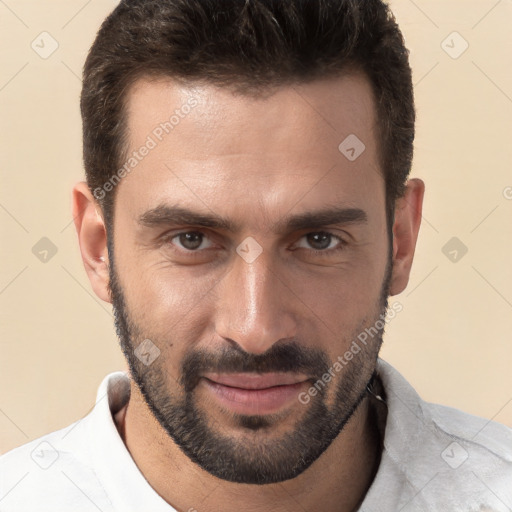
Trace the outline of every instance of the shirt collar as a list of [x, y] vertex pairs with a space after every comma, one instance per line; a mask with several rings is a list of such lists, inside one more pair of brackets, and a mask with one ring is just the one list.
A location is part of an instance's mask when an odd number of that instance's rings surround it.
[[138, 468], [120, 436], [114, 422], [113, 415], [128, 402], [130, 394], [130, 378], [126, 372], [116, 372], [108, 375], [104, 378], [97, 392], [96, 405], [90, 414], [91, 418], [88, 427], [88, 433], [95, 470], [115, 510], [150, 510], [154, 512], [176, 512], [150, 485]]

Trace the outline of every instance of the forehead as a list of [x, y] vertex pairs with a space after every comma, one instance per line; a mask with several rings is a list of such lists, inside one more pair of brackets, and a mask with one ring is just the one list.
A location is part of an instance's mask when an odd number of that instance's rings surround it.
[[124, 199], [130, 207], [140, 211], [164, 203], [182, 201], [188, 205], [206, 203], [218, 208], [229, 194], [231, 201], [260, 207], [264, 211], [286, 201], [285, 209], [302, 195], [307, 194], [301, 201], [302, 205], [317, 204], [322, 196], [327, 203], [356, 201], [357, 196], [378, 189], [383, 190], [383, 182], [378, 163], [376, 114], [371, 85], [364, 74], [354, 73], [344, 76], [279, 87], [260, 97], [246, 96], [209, 84], [193, 83], [185, 86], [170, 79], [141, 79], [134, 84], [127, 95], [128, 159], [132, 154], [133, 166], [120, 185], [118, 200]]
[[[374, 130], [376, 120], [374, 100], [370, 83], [364, 73], [352, 72], [344, 76], [322, 79], [311, 82], [282, 86], [267, 90], [257, 97], [233, 93], [230, 89], [208, 84], [194, 83], [183, 85], [168, 78], [140, 79], [133, 84], [127, 95], [127, 121], [132, 147], [154, 131], [162, 123], [171, 122], [173, 134], [165, 139], [180, 138], [179, 152], [185, 154], [192, 149], [195, 157], [214, 148], [217, 153], [226, 150], [230, 152], [238, 145], [248, 150], [266, 136], [277, 142], [285, 141], [289, 144], [294, 142], [289, 135], [292, 128], [297, 149], [306, 140], [335, 144], [339, 139], [352, 133], [358, 133], [362, 136]], [[236, 131], [236, 139], [229, 139], [227, 135]], [[199, 140], [201, 145], [194, 145]]]

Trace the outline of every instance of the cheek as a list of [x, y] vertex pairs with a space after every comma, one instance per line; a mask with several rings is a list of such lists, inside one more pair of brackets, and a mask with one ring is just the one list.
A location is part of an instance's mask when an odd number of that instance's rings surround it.
[[137, 278], [133, 280], [132, 285], [127, 288], [127, 293], [130, 297], [130, 308], [135, 314], [139, 321], [143, 321], [156, 327], [161, 324], [170, 326], [182, 318], [186, 316], [187, 311], [192, 304], [192, 298], [193, 292], [184, 288], [174, 280], [167, 280], [159, 273], [155, 274], [151, 272], [139, 272]]
[[293, 274], [291, 286], [304, 300], [307, 304], [311, 304], [321, 317], [336, 321], [347, 321], [352, 324], [372, 311], [380, 296], [386, 268], [387, 258], [385, 254], [385, 247], [379, 248], [373, 244], [358, 252], [337, 268], [331, 268], [320, 271], [314, 270], [307, 272], [298, 271]]
[[190, 312], [201, 303], [203, 299], [214, 286], [218, 277], [215, 273], [203, 271], [199, 276], [197, 267], [173, 265], [166, 256], [165, 249], [159, 248], [140, 248], [128, 234], [120, 236], [124, 229], [120, 220], [117, 228], [114, 253], [116, 269], [124, 295], [127, 307], [133, 320], [137, 323], [159, 329], [161, 325], [164, 330], [180, 321], [184, 321]]
[[[348, 351], [353, 341], [366, 329], [374, 325], [381, 315], [381, 294], [382, 286], [385, 275], [386, 261], [380, 261], [368, 256], [367, 260], [363, 258], [356, 264], [335, 274], [331, 274], [328, 279], [322, 281], [316, 280], [315, 287], [309, 287], [311, 291], [308, 301], [312, 306], [315, 315], [311, 317], [312, 329], [309, 333], [310, 339], [315, 340], [316, 345], [322, 345], [330, 360], [334, 361]], [[308, 287], [306, 282], [302, 285]], [[357, 360], [363, 361], [364, 357]]]
[[195, 278], [191, 275], [190, 270], [184, 271], [165, 264], [147, 265], [141, 262], [134, 269], [124, 286], [126, 303], [132, 320], [142, 332], [144, 336], [157, 341], [162, 350], [172, 350], [173, 358], [179, 359], [181, 354], [203, 336], [204, 330], [210, 317], [209, 304], [209, 296], [217, 281], [213, 276]]

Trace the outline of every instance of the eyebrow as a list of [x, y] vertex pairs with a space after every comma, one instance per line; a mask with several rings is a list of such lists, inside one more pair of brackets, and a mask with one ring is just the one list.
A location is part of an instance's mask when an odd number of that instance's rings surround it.
[[[145, 212], [138, 217], [138, 223], [142, 226], [150, 228], [166, 225], [191, 225], [215, 229], [221, 229], [232, 232], [237, 232], [241, 230], [241, 225], [219, 215], [196, 212], [177, 205], [160, 205]], [[288, 216], [272, 225], [271, 230], [279, 234], [289, 231], [320, 228], [330, 225], [364, 224], [368, 222], [367, 212], [359, 208], [328, 207], [319, 210]]]

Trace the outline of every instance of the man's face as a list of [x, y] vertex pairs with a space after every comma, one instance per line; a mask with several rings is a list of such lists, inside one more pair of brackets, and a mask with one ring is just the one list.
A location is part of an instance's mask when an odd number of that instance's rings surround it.
[[[293, 478], [312, 464], [332, 442], [360, 404], [375, 367], [383, 331], [369, 339], [349, 361], [343, 356], [360, 333], [377, 324], [386, 310], [390, 275], [389, 242], [385, 213], [385, 184], [378, 167], [375, 109], [369, 83], [361, 74], [279, 89], [265, 98], [244, 97], [210, 85], [184, 87], [170, 81], [139, 81], [128, 96], [129, 153], [145, 145], [150, 149], [118, 186], [110, 251], [110, 283], [118, 333], [133, 376], [155, 417], [185, 454], [213, 475], [230, 481], [265, 484]], [[160, 127], [177, 111], [171, 127]], [[317, 392], [308, 392], [316, 382]], [[347, 147], [339, 145], [348, 137]]]

